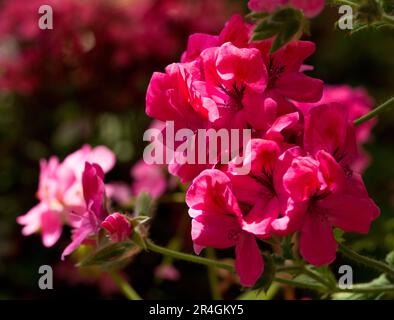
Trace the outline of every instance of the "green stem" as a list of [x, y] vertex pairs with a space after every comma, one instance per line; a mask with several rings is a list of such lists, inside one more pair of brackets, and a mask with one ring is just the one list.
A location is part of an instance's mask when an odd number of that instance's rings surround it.
[[[210, 286], [213, 300], [222, 300], [222, 296], [219, 287], [219, 283], [215, 267], [211, 266], [208, 266], [208, 273]], [[213, 248], [207, 248], [206, 252], [209, 259], [215, 260], [216, 258], [215, 253]]]
[[343, 255], [352, 260], [356, 262], [376, 270], [389, 276], [394, 277], [394, 269], [393, 269], [388, 265], [382, 262], [375, 260], [375, 259], [364, 256], [361, 255], [351, 249], [347, 247], [340, 243], [339, 250]]
[[357, 126], [358, 126], [371, 119], [376, 116], [380, 113], [385, 109], [391, 106], [394, 106], [394, 97], [391, 97], [391, 98], [373, 110], [367, 114], [354, 121], [354, 125]]
[[326, 287], [330, 290], [334, 290], [336, 288], [332, 286], [331, 283], [319, 275], [318, 273], [314, 272], [311, 270], [306, 266], [304, 266], [301, 270], [301, 272], [318, 282], [322, 284], [322, 285]]
[[160, 246], [153, 243], [152, 241], [148, 240], [146, 243], [148, 249], [154, 252], [161, 254], [170, 256], [176, 259], [178, 259], [208, 266], [216, 267], [219, 268], [234, 272], [234, 266], [228, 264], [213, 260], [189, 254], [182, 253], [166, 248]]
[[109, 274], [115, 283], [122, 292], [127, 299], [132, 300], [142, 300], [142, 299], [138, 294], [131, 286], [130, 284], [126, 282], [124, 278], [118, 273], [115, 271], [110, 271]]
[[339, 5], [348, 5], [356, 7], [360, 6], [359, 5], [359, 4], [348, 0], [334, 0], [333, 2]]
[[279, 283], [292, 286], [295, 287], [304, 289], [308, 289], [313, 290], [326, 292], [326, 288], [322, 286], [318, 285], [311, 284], [298, 281], [294, 280], [287, 279], [283, 278], [275, 277], [273, 281]]
[[383, 14], [383, 20], [388, 23], [393, 24], [394, 24], [394, 17], [390, 15], [386, 14]]
[[[325, 286], [306, 283], [295, 280], [287, 279], [280, 277], [275, 277], [272, 281], [279, 283], [305, 289], [316, 290], [322, 292], [328, 292], [332, 293], [339, 292], [369, 293], [390, 292], [394, 292], [394, 285], [387, 285], [379, 287], [374, 287], [364, 288], [359, 286], [355, 286], [351, 289], [341, 289], [337, 287], [334, 288]], [[205, 265], [211, 267], [215, 267], [227, 270], [235, 273], [235, 267], [232, 265], [209, 259], [188, 254], [178, 252], [159, 246], [148, 240], [147, 245], [148, 249], [152, 251], [160, 254], [172, 256], [174, 258], [199, 264]], [[378, 261], [362, 256], [355, 252], [341, 245], [340, 246], [340, 251], [346, 255], [361, 263], [365, 264], [387, 274], [393, 275], [394, 271], [387, 265]], [[278, 268], [278, 272], [292, 271], [296, 270], [294, 266], [290, 266], [288, 267], [282, 267]]]

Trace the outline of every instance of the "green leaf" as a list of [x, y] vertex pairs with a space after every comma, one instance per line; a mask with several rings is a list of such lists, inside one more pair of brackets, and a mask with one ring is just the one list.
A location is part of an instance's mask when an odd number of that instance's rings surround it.
[[344, 243], [345, 239], [343, 238], [344, 234], [344, 231], [338, 228], [335, 228], [334, 231], [334, 237], [337, 243], [340, 243], [338, 244]]
[[268, 14], [270, 13], [264, 12], [252, 12], [247, 15], [246, 16], [247, 19], [258, 20], [265, 18], [270, 15]]
[[120, 268], [125, 266], [129, 262], [130, 258], [136, 254], [140, 249], [131, 242], [129, 240], [128, 242], [116, 243], [105, 246], [83, 260], [78, 264], [79, 267], [83, 267], [98, 266], [106, 270], [110, 270]]
[[300, 36], [304, 30], [308, 31], [307, 21], [300, 10], [289, 7], [283, 7], [269, 15], [263, 15], [254, 30], [252, 40], [256, 41], [275, 37], [273, 45], [271, 49], [271, 54], [292, 40]]

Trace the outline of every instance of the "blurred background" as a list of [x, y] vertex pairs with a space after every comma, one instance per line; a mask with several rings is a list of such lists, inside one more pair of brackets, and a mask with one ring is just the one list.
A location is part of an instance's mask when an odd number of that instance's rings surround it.
[[[60, 254], [69, 241], [69, 229], [64, 232], [61, 240], [52, 248], [44, 248], [39, 235], [23, 237], [15, 217], [27, 212], [36, 203], [35, 194], [37, 189], [40, 159], [56, 154], [62, 159], [86, 143], [93, 145], [104, 144], [117, 154], [117, 165], [107, 176], [107, 181], [121, 181], [129, 188], [133, 182], [129, 169], [142, 157], [143, 148], [142, 133], [152, 122], [144, 113], [145, 91], [153, 71], [162, 71], [167, 64], [178, 61], [190, 34], [196, 32], [217, 34], [233, 13], [246, 13], [246, 1], [228, 0], [52, 0], [0, 0], [0, 299], [107, 298], [122, 298], [109, 277], [96, 270], [79, 270], [73, 267], [72, 261], [60, 262]], [[324, 12], [311, 22], [311, 35], [304, 37], [317, 43], [317, 52], [306, 62], [316, 67], [310, 74], [330, 84], [346, 84], [365, 87], [377, 105], [390, 97], [394, 91], [394, 33], [389, 30], [371, 31], [367, 30], [351, 35], [334, 27], [338, 14], [334, 8], [326, 8]], [[375, 222], [368, 236], [347, 236], [354, 249], [379, 258], [394, 249], [394, 147], [393, 136], [394, 112], [390, 111], [381, 116], [373, 132], [373, 138], [365, 147], [370, 154], [371, 162], [364, 176], [370, 195], [382, 209], [382, 216]], [[206, 268], [176, 261], [163, 261], [159, 255], [142, 253], [124, 270], [124, 274], [142, 296], [148, 299], [210, 299], [210, 292]], [[172, 189], [159, 199], [150, 231], [152, 239], [162, 245], [170, 245], [186, 252], [192, 252], [187, 209], [179, 195], [182, 188], [172, 181]], [[54, 267], [54, 290], [41, 291], [38, 287], [38, 267], [44, 264]], [[38, 7], [46, 3], [53, 7], [54, 30], [40, 30], [37, 25]], [[228, 299], [236, 298], [241, 292], [230, 274], [220, 274], [222, 289]], [[314, 297], [313, 293], [288, 290], [279, 294], [278, 298], [293, 298]], [[377, 276], [361, 268], [354, 271], [355, 281], [368, 281]], [[332, 267], [334, 269], [344, 261], [339, 258]]]

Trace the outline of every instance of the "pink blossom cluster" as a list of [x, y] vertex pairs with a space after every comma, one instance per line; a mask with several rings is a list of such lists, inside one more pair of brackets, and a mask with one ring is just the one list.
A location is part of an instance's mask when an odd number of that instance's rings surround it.
[[131, 224], [124, 215], [117, 213], [110, 214], [105, 206], [106, 188], [104, 181], [104, 174], [112, 169], [115, 163], [115, 156], [108, 148], [101, 146], [93, 148], [87, 144], [67, 157], [61, 162], [54, 156], [47, 161], [42, 159], [37, 196], [39, 203], [28, 212], [17, 218], [17, 222], [23, 226], [22, 233], [27, 236], [41, 231], [42, 242], [47, 247], [51, 247], [59, 240], [64, 225], [69, 225], [72, 229], [72, 241], [63, 252], [63, 258], [72, 252], [89, 237], [97, 234], [101, 228], [105, 228], [113, 242], [120, 242], [125, 240], [132, 232]]
[[303, 11], [306, 17], [312, 18], [318, 15], [324, 8], [325, 4], [325, 0], [249, 0], [248, 5], [249, 9], [253, 11], [260, 12], [273, 12], [278, 8], [282, 6], [288, 5], [295, 8], [299, 9]]
[[[293, 41], [270, 55], [271, 40], [250, 42], [252, 25], [246, 24], [240, 16], [234, 16], [226, 25], [219, 35], [197, 34], [190, 36], [187, 48], [180, 62], [169, 65], [163, 73], [154, 72], [147, 92], [146, 111], [149, 116], [162, 121], [173, 121], [176, 128], [186, 128], [195, 131], [202, 128], [223, 129], [252, 129], [252, 138], [242, 152], [242, 164], [236, 158], [226, 164], [207, 165], [170, 163], [169, 171], [185, 182], [192, 181], [186, 195], [186, 200], [192, 220], [192, 238], [196, 254], [208, 246], [220, 249], [235, 247], [236, 269], [242, 285], [251, 287], [263, 273], [264, 261], [259, 248], [260, 241], [275, 236], [299, 235], [299, 247], [302, 257], [309, 263], [318, 266], [333, 262], [336, 256], [337, 244], [333, 234], [334, 227], [347, 232], [367, 233], [372, 221], [378, 217], [380, 211], [368, 194], [360, 175], [352, 166], [359, 159], [358, 146], [364, 140], [361, 128], [356, 132], [352, 122], [359, 114], [367, 111], [370, 106], [361, 98], [359, 108], [353, 91], [349, 87], [336, 88], [337, 92], [330, 96], [328, 87], [323, 98], [323, 81], [305, 75], [304, 71], [310, 69], [302, 63], [315, 51], [315, 44], [307, 41]], [[252, 170], [246, 175], [240, 175], [236, 169], [240, 166], [249, 166]], [[344, 99], [340, 92], [348, 94], [349, 99]]]
[[[139, 100], [145, 93], [140, 89], [153, 68], [164, 63], [181, 49], [185, 36], [194, 31], [212, 32], [220, 28], [227, 16], [237, 9], [236, 5], [230, 5], [224, 0], [215, 1], [169, 0], [117, 0], [113, 1], [101, 0], [47, 0], [5, 0], [0, 2], [0, 67], [2, 74], [0, 81], [0, 89], [27, 95], [52, 94], [62, 92], [62, 88], [75, 91], [95, 107], [99, 104], [110, 105], [114, 108], [128, 106], [132, 101]], [[53, 10], [53, 29], [41, 30], [38, 25], [39, 9], [43, 5], [50, 5]]]

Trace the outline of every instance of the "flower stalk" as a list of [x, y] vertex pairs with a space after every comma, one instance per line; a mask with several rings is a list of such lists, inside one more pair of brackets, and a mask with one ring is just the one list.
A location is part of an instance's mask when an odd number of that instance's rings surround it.
[[[332, 286], [329, 282], [316, 273], [308, 269], [304, 266], [293, 266], [277, 267], [277, 274], [272, 281], [274, 282], [299, 288], [313, 290], [330, 294], [342, 292], [343, 293], [375, 293], [394, 292], [394, 285], [388, 285], [372, 287], [367, 287], [360, 285], [355, 285], [350, 289], [342, 289], [336, 286]], [[195, 256], [190, 254], [182, 253], [154, 244], [151, 240], [147, 240], [147, 246], [148, 250], [164, 255], [170, 256], [176, 259], [213, 267], [220, 268], [228, 271], [235, 272], [235, 267], [229, 264], [206, 258]], [[361, 255], [342, 245], [340, 245], [340, 252], [358, 262], [389, 275], [394, 275], [394, 271], [388, 265], [370, 258], [362, 256]], [[290, 279], [280, 274], [298, 271], [310, 277], [318, 282], [319, 284], [308, 283]]]
[[109, 274], [113, 280], [114, 282], [124, 295], [127, 299], [132, 300], [142, 300], [142, 299], [132, 286], [128, 283], [125, 280], [119, 273], [115, 271], [110, 271]]
[[367, 114], [354, 121], [354, 125], [357, 126], [358, 126], [369, 120], [373, 118], [382, 112], [386, 109], [394, 106], [394, 97], [391, 97], [391, 98], [373, 110]]

